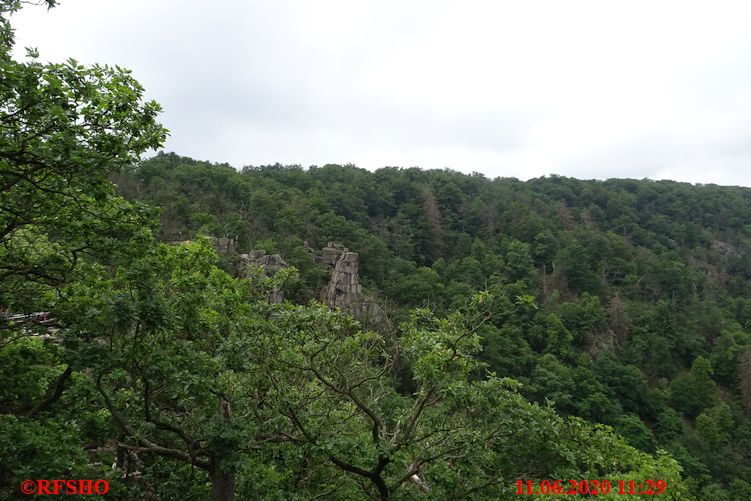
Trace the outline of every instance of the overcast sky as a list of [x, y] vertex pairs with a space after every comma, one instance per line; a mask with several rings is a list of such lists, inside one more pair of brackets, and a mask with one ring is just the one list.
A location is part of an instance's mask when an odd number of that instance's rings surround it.
[[372, 170], [384, 166], [441, 168], [526, 179], [552, 173], [580, 178], [630, 177], [751, 186], [751, 1], [516, 1], [359, 0], [333, 1], [63, 0], [58, 8], [27, 7], [13, 17], [18, 47], [38, 47], [44, 60], [61, 61], [71, 56], [85, 63], [109, 63], [131, 68], [151, 98], [164, 106], [162, 121], [172, 132], [165, 149], [196, 158], [235, 165], [352, 163]]

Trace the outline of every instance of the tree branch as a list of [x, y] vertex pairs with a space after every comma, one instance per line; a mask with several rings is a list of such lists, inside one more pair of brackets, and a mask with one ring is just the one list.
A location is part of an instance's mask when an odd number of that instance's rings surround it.
[[102, 377], [112, 369], [108, 369], [97, 376], [96, 387], [103, 398], [106, 406], [110, 413], [126, 434], [142, 444], [144, 446], [135, 446], [117, 442], [120, 446], [137, 452], [154, 453], [166, 457], [170, 457], [201, 468], [211, 472], [212, 465], [210, 461], [203, 461], [185, 452], [160, 446], [138, 435], [134, 428], [130, 426], [114, 405], [110, 397], [104, 390], [102, 386]]

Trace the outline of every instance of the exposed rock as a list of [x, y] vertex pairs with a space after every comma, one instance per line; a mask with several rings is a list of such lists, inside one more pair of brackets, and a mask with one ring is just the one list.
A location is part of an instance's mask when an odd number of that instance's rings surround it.
[[248, 253], [239, 255], [241, 260], [245, 265], [254, 265], [262, 267], [266, 276], [271, 276], [281, 269], [289, 266], [287, 262], [278, 254], [267, 255], [265, 250], [252, 250]]
[[316, 251], [312, 248], [310, 246], [308, 240], [303, 240], [303, 244], [304, 248], [308, 253], [312, 254], [316, 254]]
[[267, 254], [265, 250], [252, 250], [247, 254], [241, 254], [241, 258], [244, 260], [255, 262], [256, 261]]
[[[359, 283], [358, 269], [359, 263], [359, 257], [357, 253], [349, 252], [344, 252], [336, 259], [329, 284], [324, 288], [322, 300], [331, 307], [338, 307], [344, 310], [349, 310], [353, 304], [359, 300], [362, 291], [362, 287]], [[324, 255], [324, 259], [328, 256]]]
[[[266, 276], [272, 276], [281, 269], [289, 266], [287, 262], [278, 254], [267, 255], [265, 250], [251, 250], [249, 253], [240, 255], [241, 262], [243, 265], [242, 270], [249, 265], [258, 266], [262, 268]], [[276, 304], [284, 302], [284, 293], [280, 290], [273, 290], [269, 297], [269, 303]]]
[[332, 242], [328, 242], [327, 246], [323, 248], [322, 253], [321, 261], [325, 264], [329, 266], [334, 267], [342, 254], [348, 252], [347, 248], [340, 244]]
[[235, 252], [235, 243], [234, 239], [222, 237], [218, 238], [214, 237], [211, 237], [212, 242], [216, 248], [218, 253], [225, 254]]
[[251, 263], [253, 264], [261, 266], [267, 276], [271, 276], [281, 269], [289, 266], [287, 262], [278, 254], [271, 255], [265, 255], [261, 256]]
[[277, 271], [282, 268], [289, 266], [279, 254], [275, 254], [271, 255], [265, 255], [257, 259], [257, 263], [261, 264], [266, 267], [273, 268], [273, 271]]
[[[377, 323], [387, 323], [388, 319], [376, 302], [364, 292], [359, 280], [359, 253], [351, 252], [344, 245], [334, 242], [329, 242], [322, 250], [320, 261], [329, 267], [331, 272], [329, 282], [321, 289], [320, 298], [323, 303], [332, 308], [339, 308], [346, 313], [362, 321]], [[271, 276], [280, 270], [289, 266], [287, 262], [278, 254], [267, 254], [265, 250], [257, 249], [239, 255], [239, 263], [238, 272], [239, 276], [244, 276], [248, 266], [258, 266], [262, 268], [265, 276]], [[234, 242], [229, 239], [214, 238], [213, 242], [221, 253], [224, 248], [234, 250]], [[285, 299], [282, 290], [275, 290], [269, 296], [269, 303], [281, 303]]]
[[359, 282], [359, 255], [340, 244], [329, 242], [322, 252], [321, 261], [332, 268], [330, 282], [322, 288], [321, 295], [322, 302], [332, 308], [338, 308], [360, 320], [367, 320], [380, 323], [387, 321], [387, 317], [373, 299], [363, 294], [362, 286]]

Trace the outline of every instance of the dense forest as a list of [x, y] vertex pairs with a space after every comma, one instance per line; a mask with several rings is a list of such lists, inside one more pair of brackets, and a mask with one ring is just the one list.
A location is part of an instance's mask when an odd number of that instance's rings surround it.
[[[751, 490], [751, 189], [623, 179], [588, 181], [552, 176], [523, 181], [443, 170], [389, 167], [372, 172], [352, 165], [231, 167], [163, 152], [144, 160], [142, 156], [163, 146], [167, 132], [158, 122], [159, 108], [127, 70], [118, 67], [41, 63], [33, 49], [22, 62], [12, 57], [13, 33], [7, 18], [22, 2], [0, 0], [0, 479], [0, 499], [82, 492], [86, 478], [98, 484], [91, 498], [134, 499], [439, 499], [555, 499], [568, 492], [606, 499], [660, 498], [675, 500], [748, 500]], [[330, 306], [326, 293], [344, 285], [330, 283], [344, 253], [351, 256], [347, 291], [367, 296], [369, 316]], [[255, 265], [257, 256], [273, 256], [274, 267]], [[325, 254], [334, 252], [334, 272]]]
[[[552, 406], [559, 414], [610, 425], [629, 445], [647, 453], [665, 450], [680, 463], [686, 481], [701, 499], [745, 498], [751, 473], [751, 378], [751, 301], [748, 297], [751, 268], [751, 189], [635, 180], [582, 181], [554, 176], [527, 181], [492, 179], [450, 171], [386, 168], [371, 172], [351, 166], [298, 167], [277, 165], [237, 169], [162, 153], [116, 178], [124, 196], [147, 201], [162, 208], [159, 236], [168, 242], [203, 234], [236, 239], [238, 251], [259, 248], [278, 253], [304, 273], [290, 291], [300, 304], [316, 296], [323, 275], [312, 251], [336, 240], [361, 253], [363, 281], [381, 302], [396, 325], [410, 318], [410, 308], [426, 307], [439, 316], [461, 309], [473, 294], [489, 290], [501, 303], [499, 316], [479, 328], [482, 371], [518, 381], [518, 393], [530, 401]], [[224, 255], [224, 266], [231, 269], [232, 258]]]

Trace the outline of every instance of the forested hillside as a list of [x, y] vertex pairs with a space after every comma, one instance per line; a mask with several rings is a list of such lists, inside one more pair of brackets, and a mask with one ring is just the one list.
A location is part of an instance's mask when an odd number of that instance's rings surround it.
[[323, 274], [313, 252], [331, 241], [341, 242], [360, 254], [363, 280], [398, 326], [412, 307], [429, 307], [439, 315], [459, 309], [475, 291], [489, 290], [506, 299], [501, 316], [481, 326], [482, 349], [478, 356], [488, 371], [520, 381], [520, 394], [538, 403], [551, 402], [559, 413], [610, 425], [632, 445], [644, 451], [668, 450], [681, 464], [694, 492], [705, 492], [703, 499], [747, 496], [751, 474], [751, 252], [751, 189], [735, 187], [701, 186], [665, 181], [632, 180], [584, 181], [554, 176], [525, 182], [444, 171], [386, 168], [371, 172], [351, 166], [300, 167], [275, 165], [241, 169], [201, 162], [171, 154], [160, 154], [117, 178], [122, 194], [161, 206], [160, 237], [167, 241], [190, 239], [199, 233], [235, 239], [239, 253], [254, 248], [278, 253], [301, 271], [302, 281], [290, 291], [298, 303], [317, 296]]
[[[141, 155], [163, 148], [168, 132], [157, 120], [161, 109], [125, 68], [40, 61], [37, 49], [15, 57], [10, 16], [28, 1], [0, 0], [0, 500], [87, 494], [91, 499], [156, 500], [470, 499], [557, 499], [564, 494], [608, 499], [751, 500], [751, 193], [750, 189], [631, 180], [585, 181], [556, 177], [519, 181], [440, 171], [386, 168], [371, 172], [352, 166], [299, 167], [278, 165], [238, 169], [163, 153], [144, 161]], [[328, 307], [342, 295], [358, 304], [350, 310]], [[54, 8], [56, 0], [36, 2]]]

